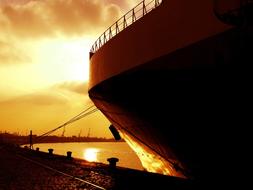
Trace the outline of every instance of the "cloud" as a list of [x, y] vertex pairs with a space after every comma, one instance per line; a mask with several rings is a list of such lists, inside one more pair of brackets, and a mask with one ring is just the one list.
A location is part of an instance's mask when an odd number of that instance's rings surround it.
[[61, 120], [67, 119], [68, 109], [69, 111], [70, 107], [65, 98], [55, 94], [48, 92], [36, 92], [38, 93], [24, 95], [4, 101], [0, 102], [0, 124], [1, 122], [0, 130], [6, 130], [11, 131], [17, 129], [17, 128], [22, 129], [32, 129], [34, 130], [38, 128], [42, 129], [46, 127], [57, 125], [57, 123], [61, 123]]
[[0, 41], [0, 64], [4, 64], [23, 63], [28, 63], [30, 60], [30, 58], [22, 52], [23, 51], [17, 48], [13, 45], [9, 43], [2, 41]]
[[53, 106], [68, 104], [73, 105], [77, 103], [83, 104], [83, 105], [92, 103], [88, 96], [88, 86], [87, 82], [69, 81], [71, 82], [65, 82], [57, 84], [54, 85], [35, 92], [36, 93], [32, 93], [18, 96], [10, 99], [6, 101], [0, 101], [0, 105], [3, 104], [9, 104], [16, 105], [20, 104], [27, 105], [48, 106], [55, 105]]
[[116, 5], [111, 3], [107, 4], [103, 1], [99, 0], [42, 0], [38, 1], [30, 1], [26, 3], [18, 4], [14, 3], [10, 4], [0, 5], [0, 22], [1, 26], [5, 26], [5, 31], [18, 37], [32, 38], [39, 37], [45, 37], [57, 35], [59, 34], [71, 36], [78, 36], [93, 33], [102, 28], [106, 29], [109, 25], [121, 15], [120, 8]]
[[123, 14], [125, 13], [136, 6], [136, 5], [142, 1], [143, 0], [119, 0], [121, 1], [117, 0], [105, 0], [106, 2], [111, 4], [115, 4], [122, 8], [123, 10]]
[[[13, 132], [17, 132], [17, 129], [22, 132], [28, 130], [33, 130], [34, 134], [41, 134], [62, 124], [75, 116], [92, 104], [87, 96], [79, 94], [77, 89], [81, 88], [81, 83], [70, 82], [72, 83], [63, 83], [53, 87], [42, 90], [32, 94], [24, 95], [4, 101], [0, 101], [0, 124], [0, 132], [5, 130]], [[105, 137], [103, 136], [112, 137], [108, 129], [109, 123], [102, 114], [97, 112], [98, 113], [93, 114], [86, 118], [72, 124], [66, 129], [66, 135], [75, 135], [79, 133], [81, 128], [85, 131], [90, 127], [92, 128], [92, 136]], [[58, 131], [53, 134], [61, 134], [62, 131]]]
[[53, 86], [54, 89], [62, 90], [66, 90], [71, 92], [83, 95], [87, 95], [88, 94], [87, 90], [88, 92], [88, 86], [87, 82], [81, 82], [74, 81], [70, 82], [66, 82], [58, 84]]
[[68, 100], [63, 96], [58, 95], [60, 94], [55, 94], [47, 92], [37, 92], [37, 93], [20, 96], [3, 102], [0, 102], [2, 106], [3, 105], [23, 105], [30, 106], [28, 105], [46, 106], [50, 106], [55, 105], [66, 104]]
[[0, 5], [13, 4], [24, 4], [32, 0], [1, 0], [0, 3]]

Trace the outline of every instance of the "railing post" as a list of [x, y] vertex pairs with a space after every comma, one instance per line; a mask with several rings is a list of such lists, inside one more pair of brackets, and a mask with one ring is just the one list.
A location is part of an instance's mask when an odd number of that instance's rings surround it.
[[124, 30], [127, 26], [125, 15], [124, 16], [124, 22], [123, 24]]
[[106, 37], [105, 33], [106, 33], [105, 31], [103, 35], [104, 41], [104, 45], [106, 42]]
[[155, 9], [159, 4], [159, 0], [155, 0]]
[[95, 50], [96, 52], [98, 48], [97, 44], [97, 40], [95, 43]]
[[102, 46], [101, 39], [101, 35], [99, 38], [99, 43], [98, 47], [100, 48]]
[[146, 9], [145, 0], [143, 0], [143, 17], [146, 13]]
[[116, 34], [118, 34], [119, 30], [118, 24], [118, 20], [115, 24], [116, 24]]
[[132, 22], [133, 24], [136, 20], [135, 9], [133, 9], [132, 12]]
[[112, 35], [111, 26], [109, 29], [109, 41], [111, 39]]
[[142, 6], [143, 10], [143, 15], [144, 17], [144, 12], [145, 4], [145, 0], [143, 0], [143, 8]]

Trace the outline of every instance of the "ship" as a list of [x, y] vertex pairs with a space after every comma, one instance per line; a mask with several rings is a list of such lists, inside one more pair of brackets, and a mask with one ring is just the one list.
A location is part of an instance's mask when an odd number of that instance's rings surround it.
[[251, 79], [251, 74], [253, 34], [253, 0], [143, 0], [109, 27], [97, 40], [92, 47], [90, 53], [90, 65], [89, 96], [96, 106], [108, 119], [112, 125], [133, 149], [139, 157], [145, 170], [182, 179], [194, 180], [209, 183], [235, 174], [235, 158], [239, 155], [235, 141], [246, 124], [244, 107], [248, 100], [247, 93]]

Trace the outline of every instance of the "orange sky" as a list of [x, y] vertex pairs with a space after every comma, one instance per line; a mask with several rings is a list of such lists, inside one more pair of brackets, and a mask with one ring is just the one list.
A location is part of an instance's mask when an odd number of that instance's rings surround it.
[[[134, 6], [140, 0], [31, 0], [0, 0], [0, 75], [1, 79], [0, 88], [0, 131], [18, 132], [25, 135], [30, 129], [35, 133], [40, 134], [58, 126], [74, 116], [86, 108], [91, 103], [87, 95], [88, 72], [89, 68], [88, 60], [89, 50], [92, 44], [101, 33], [125, 12]], [[110, 123], [105, 119], [101, 113], [98, 112], [77, 122], [66, 128], [65, 135], [77, 135], [82, 128], [82, 134], [86, 135], [89, 127], [91, 129], [91, 135], [101, 137], [112, 137], [108, 129]], [[62, 130], [57, 133], [55, 134], [61, 134]]]

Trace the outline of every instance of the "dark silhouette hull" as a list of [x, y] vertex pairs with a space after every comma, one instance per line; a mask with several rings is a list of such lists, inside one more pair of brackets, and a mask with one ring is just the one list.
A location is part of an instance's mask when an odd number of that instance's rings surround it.
[[[128, 69], [102, 80], [90, 88], [89, 95], [95, 104], [112, 123], [129, 141], [133, 141], [145, 150], [137, 153], [142, 160], [151, 155], [166, 162], [170, 173], [159, 172], [165, 174], [202, 180], [216, 180], [221, 176], [229, 176], [231, 169], [231, 162], [235, 157], [235, 139], [240, 132], [235, 132], [232, 126], [243, 126], [245, 114], [243, 107], [248, 102], [247, 94], [249, 82], [251, 77], [249, 64], [253, 61], [251, 53], [253, 38], [252, 26], [231, 27], [210, 36], [168, 53]], [[91, 71], [95, 70], [96, 66]]]

